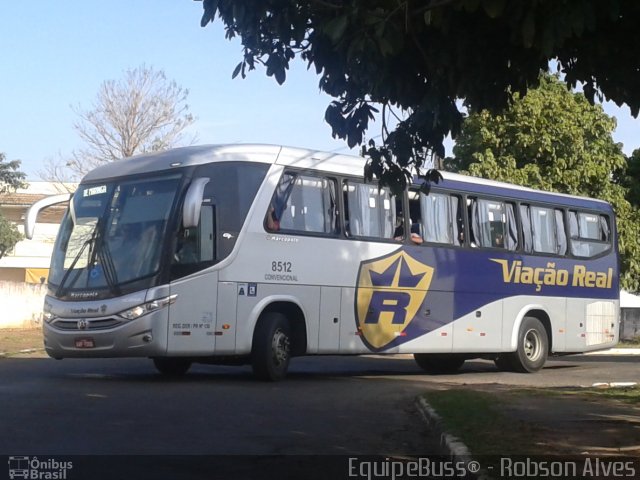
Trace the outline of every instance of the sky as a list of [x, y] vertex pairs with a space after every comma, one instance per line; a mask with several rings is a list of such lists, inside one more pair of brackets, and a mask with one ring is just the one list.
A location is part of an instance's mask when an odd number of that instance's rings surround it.
[[[83, 145], [72, 126], [77, 117], [71, 107], [91, 108], [102, 81], [122, 78], [124, 71], [144, 64], [166, 73], [167, 77], [189, 90], [188, 103], [197, 120], [189, 132], [197, 134], [197, 143], [269, 143], [348, 153], [349, 149], [343, 141], [331, 138], [331, 130], [324, 120], [324, 112], [331, 98], [319, 91], [317, 74], [300, 61], [294, 63], [284, 84], [280, 86], [259, 68], [244, 79], [230, 77], [243, 52], [238, 40], [227, 40], [220, 20], [201, 29], [202, 2], [189, 0], [115, 0], [103, 1], [67, 0], [59, 3], [48, 0], [0, 1], [0, 55], [5, 71], [0, 77], [0, 151], [6, 154], [8, 160], [22, 160], [21, 168], [30, 180], [38, 180], [46, 160], [69, 154]], [[614, 137], [628, 154], [640, 146], [640, 120], [631, 118], [628, 108], [605, 104], [605, 112], [616, 117], [618, 124]], [[367, 135], [374, 137], [380, 133], [375, 126]]]

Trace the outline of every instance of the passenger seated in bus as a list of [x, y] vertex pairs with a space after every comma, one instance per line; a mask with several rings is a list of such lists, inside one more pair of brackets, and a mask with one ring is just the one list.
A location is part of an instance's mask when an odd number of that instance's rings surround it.
[[413, 243], [418, 244], [422, 244], [423, 242], [423, 238], [421, 235], [421, 226], [419, 222], [413, 222], [411, 226], [411, 230], [410, 239]]
[[[415, 244], [423, 244], [423, 239], [420, 233], [420, 223], [412, 223], [411, 228], [410, 236], [410, 240]], [[404, 234], [404, 229], [403, 225], [399, 225], [396, 229], [394, 233], [394, 239], [397, 241], [402, 241]]]
[[398, 241], [402, 241], [404, 236], [404, 227], [403, 218], [401, 217], [397, 217], [396, 224], [394, 231], [394, 240]]

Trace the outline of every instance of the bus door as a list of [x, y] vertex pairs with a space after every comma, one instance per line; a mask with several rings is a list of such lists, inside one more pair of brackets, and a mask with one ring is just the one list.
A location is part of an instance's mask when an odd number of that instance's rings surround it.
[[213, 354], [215, 349], [215, 336], [218, 275], [218, 271], [206, 271], [206, 268], [214, 264], [215, 256], [215, 208], [210, 199], [204, 199], [199, 216], [198, 226], [186, 228], [182, 227], [179, 231], [172, 263], [170, 291], [172, 295], [177, 295], [176, 301], [169, 308], [168, 355], [202, 355]]

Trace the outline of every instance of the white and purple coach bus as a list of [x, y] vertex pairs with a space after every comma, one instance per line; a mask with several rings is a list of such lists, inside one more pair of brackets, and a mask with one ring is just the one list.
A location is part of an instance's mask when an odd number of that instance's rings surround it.
[[[149, 357], [162, 374], [183, 375], [193, 362], [251, 364], [257, 377], [274, 381], [284, 377], [293, 356], [336, 354], [412, 354], [426, 372], [449, 372], [458, 369], [467, 358], [492, 358], [500, 369], [528, 372], [540, 370], [549, 356], [609, 348], [618, 342], [619, 294], [617, 239], [614, 212], [607, 202], [548, 192], [443, 172], [443, 179], [425, 195], [415, 183], [400, 197], [363, 180], [363, 158], [270, 145], [216, 145], [181, 148], [107, 164], [87, 174], [71, 198], [55, 244], [44, 308], [45, 348], [52, 358]], [[36, 203], [27, 216], [25, 230], [31, 236], [39, 209], [69, 197], [59, 196]]]

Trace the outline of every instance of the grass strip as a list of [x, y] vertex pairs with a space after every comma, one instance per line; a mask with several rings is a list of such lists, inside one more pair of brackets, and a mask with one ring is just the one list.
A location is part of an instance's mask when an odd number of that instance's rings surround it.
[[507, 402], [506, 397], [484, 392], [459, 389], [451, 389], [444, 391], [430, 391], [424, 394], [425, 399], [438, 413], [442, 417], [444, 429], [465, 443], [473, 455], [501, 455], [540, 454], [545, 452], [537, 447], [531, 440], [542, 433], [536, 426], [524, 421], [514, 419], [502, 412]]
[[527, 420], [518, 416], [518, 410], [529, 399], [539, 397], [568, 398], [613, 406], [617, 402], [628, 404], [634, 407], [640, 405], [640, 388], [635, 387], [551, 388], [522, 388], [496, 392], [487, 392], [464, 388], [454, 388], [447, 390], [435, 390], [426, 392], [423, 396], [441, 417], [445, 431], [459, 438], [469, 449], [473, 456], [530, 455], [543, 455], [562, 453], [548, 440], [558, 434], [535, 421], [535, 415]]

